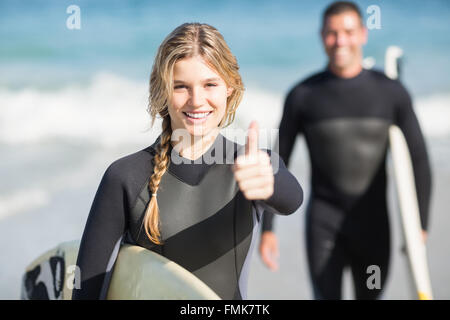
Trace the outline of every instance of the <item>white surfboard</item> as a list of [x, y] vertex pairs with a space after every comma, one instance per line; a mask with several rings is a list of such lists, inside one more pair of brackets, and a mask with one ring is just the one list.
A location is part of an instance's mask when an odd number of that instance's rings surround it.
[[[414, 297], [423, 300], [432, 299], [432, 292], [427, 260], [426, 247], [422, 239], [422, 232], [417, 195], [411, 158], [407, 144], [403, 134], [397, 126], [391, 126], [389, 132], [390, 150], [394, 169], [395, 185], [399, 207], [402, 230], [406, 257], [412, 285]], [[385, 59], [385, 73], [389, 78], [396, 79], [399, 77], [399, 65], [398, 60], [404, 55], [400, 47], [392, 46], [387, 48]]]
[[[181, 300], [187, 299], [200, 300], [217, 300], [221, 298], [203, 282], [194, 275], [179, 265], [154, 252], [138, 246], [128, 245], [121, 246], [114, 268], [107, 296], [107, 300], [160, 300], [164, 299]], [[79, 246], [79, 241], [72, 241], [63, 243], [45, 253], [32, 262], [26, 269], [22, 282], [21, 299], [30, 299], [70, 300], [72, 295], [72, 289], [78, 285], [77, 281], [80, 271], [75, 267]]]
[[422, 231], [417, 196], [411, 159], [405, 139], [400, 129], [396, 126], [391, 126], [389, 134], [390, 140], [390, 149], [394, 170], [396, 192], [400, 209], [401, 223], [405, 244], [406, 254], [416, 296], [419, 300], [427, 300], [432, 299], [431, 281], [430, 281], [425, 244], [422, 239]]

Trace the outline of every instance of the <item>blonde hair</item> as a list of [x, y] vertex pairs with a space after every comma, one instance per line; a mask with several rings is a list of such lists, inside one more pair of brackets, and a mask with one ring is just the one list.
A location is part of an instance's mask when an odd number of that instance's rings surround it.
[[149, 187], [151, 194], [150, 201], [146, 210], [143, 222], [146, 234], [151, 241], [157, 244], [161, 244], [161, 237], [157, 193], [161, 179], [168, 168], [170, 163], [170, 144], [172, 132], [170, 118], [168, 114], [168, 105], [173, 92], [173, 69], [176, 62], [181, 59], [197, 56], [201, 56], [209, 66], [215, 70], [225, 82], [227, 86], [233, 89], [231, 93], [227, 98], [226, 114], [219, 124], [219, 127], [225, 127], [233, 122], [236, 110], [243, 97], [244, 88], [240, 74], [237, 60], [231, 52], [222, 35], [213, 27], [207, 24], [193, 23], [186, 23], [179, 26], [166, 37], [160, 46], [154, 61], [150, 79], [150, 90], [148, 111], [152, 119], [152, 126], [157, 115], [163, 117], [161, 138], [156, 149], [156, 154], [153, 159], [154, 168], [149, 183]]

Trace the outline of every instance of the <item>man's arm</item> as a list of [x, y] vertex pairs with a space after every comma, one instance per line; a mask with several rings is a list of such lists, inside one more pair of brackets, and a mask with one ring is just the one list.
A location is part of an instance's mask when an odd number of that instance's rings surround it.
[[[272, 160], [276, 163], [277, 168], [274, 168], [276, 172], [274, 175], [274, 191], [271, 197], [264, 201], [264, 204], [270, 207], [265, 210], [264, 215], [269, 212], [283, 215], [288, 215], [294, 213], [299, 208], [303, 201], [303, 191], [298, 181], [286, 167], [283, 160], [274, 152], [269, 152], [269, 154]], [[273, 162], [272, 166], [276, 165]]]
[[[290, 156], [292, 152], [297, 135], [301, 130], [296, 110], [298, 104], [297, 91], [298, 89], [294, 88], [288, 95], [285, 101], [282, 119], [279, 126], [279, 149], [278, 151], [287, 168], [289, 162]], [[263, 215], [262, 231], [272, 231], [273, 227], [273, 213], [267, 210], [266, 210]]]

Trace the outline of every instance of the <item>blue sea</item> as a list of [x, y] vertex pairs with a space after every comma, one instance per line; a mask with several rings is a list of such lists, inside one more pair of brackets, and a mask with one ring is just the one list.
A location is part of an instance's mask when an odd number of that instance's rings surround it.
[[[104, 170], [113, 160], [150, 145], [159, 132], [159, 122], [151, 129], [147, 108], [149, 74], [157, 48], [168, 33], [183, 22], [203, 22], [213, 25], [222, 33], [239, 63], [246, 90], [244, 100], [238, 110], [235, 126], [244, 128], [255, 118], [263, 128], [276, 128], [280, 119], [285, 95], [296, 82], [326, 67], [326, 58], [320, 42], [319, 32], [322, 11], [330, 1], [267, 1], [234, 0], [224, 1], [100, 1], [58, 0], [50, 1], [0, 0], [0, 246], [0, 299], [15, 299], [19, 298], [20, 278], [26, 265], [44, 251], [63, 241], [80, 238], [94, 194]], [[364, 49], [364, 56], [373, 58], [377, 69], [383, 70], [387, 47], [394, 45], [403, 49], [402, 81], [413, 97], [415, 109], [429, 146], [436, 178], [429, 248], [430, 262], [438, 298], [450, 299], [450, 260], [440, 248], [450, 239], [445, 228], [450, 221], [446, 216], [448, 204], [445, 191], [450, 185], [450, 40], [450, 0], [371, 0], [358, 2], [366, 22], [373, 18], [373, 11], [367, 10], [374, 5], [379, 9], [379, 28], [369, 29], [369, 40]], [[309, 284], [301, 278], [301, 289], [291, 291], [258, 286], [258, 277], [265, 279], [271, 276], [261, 265], [255, 253], [255, 272], [249, 287], [250, 298], [275, 298], [311, 299]], [[301, 225], [301, 209], [288, 224], [279, 220], [279, 230], [291, 230], [292, 238], [279, 238], [287, 256], [294, 240], [298, 255], [294, 263], [303, 264], [306, 258], [299, 241], [303, 235]], [[292, 162], [292, 169], [307, 189], [308, 175], [305, 149], [296, 152], [300, 160]], [[79, 29], [68, 28], [74, 12], [67, 9], [74, 4], [79, 10]], [[394, 290], [392, 285], [385, 298], [405, 298], [402, 289]], [[272, 286], [290, 282], [279, 273]], [[284, 274], [296, 274], [298, 267], [289, 267], [287, 259]]]

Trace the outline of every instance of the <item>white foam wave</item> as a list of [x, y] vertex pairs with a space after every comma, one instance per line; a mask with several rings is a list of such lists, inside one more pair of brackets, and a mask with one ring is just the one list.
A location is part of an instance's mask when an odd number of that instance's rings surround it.
[[[76, 139], [98, 143], [106, 147], [133, 143], [145, 145], [152, 141], [160, 131], [160, 122], [156, 123], [154, 128], [147, 132], [150, 126], [150, 118], [146, 111], [148, 92], [147, 84], [131, 80], [109, 73], [98, 73], [86, 87], [71, 85], [55, 91], [44, 91], [33, 88], [18, 90], [0, 89], [0, 143], [12, 144], [25, 143], [35, 143], [53, 137]], [[246, 128], [251, 120], [257, 120], [262, 128], [270, 129], [277, 128], [281, 117], [284, 93], [276, 93], [257, 88], [247, 88], [243, 101], [237, 110], [236, 122], [232, 127]], [[450, 136], [450, 93], [415, 98], [417, 114], [427, 136]]]
[[32, 88], [23, 89], [19, 91], [0, 89], [0, 141], [7, 144], [32, 143], [51, 137], [76, 138], [98, 142], [107, 146], [119, 144], [125, 142], [148, 139], [148, 133], [143, 132], [149, 128], [149, 117], [146, 112], [147, 98], [147, 88], [145, 84], [132, 81], [107, 73], [101, 73], [94, 76], [89, 86], [85, 87], [77, 86], [69, 86], [56, 91], [42, 91]]
[[450, 135], [450, 93], [442, 93], [419, 98], [415, 101], [416, 109], [416, 113], [425, 135], [431, 137], [445, 137]]
[[273, 93], [269, 91], [257, 88], [248, 88], [245, 93], [241, 104], [238, 108], [236, 115], [237, 124], [236, 125], [243, 128], [247, 128], [249, 124], [252, 120], [256, 120], [261, 128], [267, 129], [278, 128], [279, 122], [281, 120], [283, 103], [284, 97], [280, 94]]
[[[124, 143], [134, 142], [140, 144], [154, 139], [159, 132], [160, 125], [158, 120], [155, 124], [154, 129], [146, 132], [150, 125], [150, 118], [146, 111], [148, 92], [147, 84], [134, 81], [109, 73], [101, 73], [94, 76], [88, 87], [74, 86], [68, 86], [56, 91], [43, 91], [33, 88], [26, 88], [18, 91], [12, 90], [0, 89], [0, 142], [8, 144], [29, 143], [35, 143], [51, 137], [74, 138], [97, 142], [107, 147]], [[257, 120], [262, 128], [277, 128], [281, 115], [283, 97], [263, 90], [250, 88], [246, 92], [243, 100], [238, 109], [235, 126], [240, 127], [247, 127], [251, 120]]]

